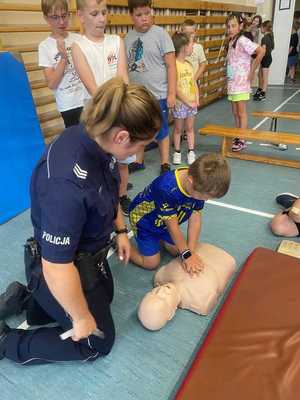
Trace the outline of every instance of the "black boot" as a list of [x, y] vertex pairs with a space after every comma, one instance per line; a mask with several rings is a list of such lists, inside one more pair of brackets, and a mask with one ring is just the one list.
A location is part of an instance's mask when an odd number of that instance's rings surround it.
[[10, 284], [6, 289], [6, 291], [0, 295], [0, 320], [4, 320], [13, 315], [20, 314], [24, 310], [27, 301], [31, 294], [27, 292], [27, 287], [16, 281]]

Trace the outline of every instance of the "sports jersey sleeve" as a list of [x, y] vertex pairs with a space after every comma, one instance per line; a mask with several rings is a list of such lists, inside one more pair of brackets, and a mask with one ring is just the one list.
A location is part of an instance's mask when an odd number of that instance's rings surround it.
[[82, 229], [86, 221], [86, 211], [84, 205], [84, 200], [82, 196], [81, 189], [74, 184], [65, 180], [56, 179], [49, 184], [47, 191], [41, 200], [43, 204], [41, 218], [41, 241], [42, 257], [50, 262], [57, 263], [67, 263], [73, 261], [78, 245]]

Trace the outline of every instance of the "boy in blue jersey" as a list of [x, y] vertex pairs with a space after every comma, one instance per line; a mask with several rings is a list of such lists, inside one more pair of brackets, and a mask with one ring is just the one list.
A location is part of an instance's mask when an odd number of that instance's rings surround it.
[[[160, 264], [160, 242], [173, 255], [179, 255], [181, 259], [183, 268], [189, 273], [198, 273], [203, 267], [202, 260], [194, 251], [199, 239], [201, 224], [201, 211], [206, 200], [223, 196], [227, 193], [230, 183], [230, 171], [228, 163], [219, 153], [210, 153], [200, 156], [190, 167], [179, 168], [174, 171], [170, 171], [158, 177], [134, 198], [130, 206], [129, 218], [138, 248], [131, 246], [130, 258], [132, 262], [146, 269], [154, 269]], [[187, 241], [180, 229], [179, 225], [188, 220]]]

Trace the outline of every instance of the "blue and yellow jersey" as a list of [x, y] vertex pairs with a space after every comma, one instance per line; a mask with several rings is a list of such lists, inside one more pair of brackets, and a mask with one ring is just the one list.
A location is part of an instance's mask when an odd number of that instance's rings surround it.
[[165, 221], [166, 220], [176, 216], [180, 224], [188, 220], [193, 212], [201, 210], [204, 205], [204, 201], [195, 199], [191, 197], [185, 192], [180, 183], [178, 177], [179, 168], [177, 170], [168, 172], [158, 177], [141, 192], [135, 197], [130, 206], [130, 222], [135, 235], [138, 229], [142, 229], [155, 234], [163, 233], [167, 228]]

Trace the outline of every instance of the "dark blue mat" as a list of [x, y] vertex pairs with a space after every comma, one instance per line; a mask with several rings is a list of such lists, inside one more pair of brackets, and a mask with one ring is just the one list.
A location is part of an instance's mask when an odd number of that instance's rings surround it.
[[29, 207], [29, 186], [31, 173], [44, 148], [44, 144], [26, 72], [23, 63], [19, 61], [10, 53], [5, 52], [0, 54], [0, 122], [1, 142], [0, 155], [1, 185], [0, 208], [0, 224], [13, 217], [25, 209]]

